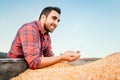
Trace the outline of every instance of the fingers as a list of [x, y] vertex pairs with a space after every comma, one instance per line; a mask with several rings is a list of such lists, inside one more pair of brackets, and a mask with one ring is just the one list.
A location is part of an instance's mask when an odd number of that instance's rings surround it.
[[80, 55], [80, 51], [77, 51], [73, 53], [75, 56], [79, 56]]
[[64, 60], [69, 62], [74, 61], [78, 59], [79, 59], [80, 55], [80, 51], [75, 51], [77, 52], [73, 51], [67, 51], [63, 53], [61, 53], [61, 55], [63, 59]]
[[80, 51], [76, 51], [76, 53], [80, 53]]
[[74, 61], [78, 59], [79, 59], [80, 55], [80, 51], [78, 51], [76, 52], [70, 53], [70, 56], [68, 56], [72, 59], [69, 61]]
[[79, 59], [80, 55], [80, 51], [76, 51], [74, 54], [73, 61]]
[[80, 51], [75, 51], [77, 52], [70, 50], [68, 51], [63, 52], [66, 53], [80, 53]]
[[65, 54], [63, 55], [75, 56], [80, 55], [80, 51], [75, 51], [77, 52], [73, 51], [69, 51], [71, 50], [67, 51], [61, 54], [61, 55]]

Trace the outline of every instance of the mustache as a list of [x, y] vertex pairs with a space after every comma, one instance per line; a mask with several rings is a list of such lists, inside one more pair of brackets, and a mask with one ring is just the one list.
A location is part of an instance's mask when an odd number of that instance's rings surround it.
[[53, 23], [49, 25], [52, 26], [53, 26], [54, 30], [57, 26]]

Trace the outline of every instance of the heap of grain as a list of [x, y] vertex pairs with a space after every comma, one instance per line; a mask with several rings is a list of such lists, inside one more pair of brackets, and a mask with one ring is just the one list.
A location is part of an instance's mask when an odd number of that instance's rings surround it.
[[63, 62], [59, 63], [56, 64], [45, 68], [41, 69], [34, 70], [28, 69], [24, 72], [22, 73], [18, 76], [10, 79], [11, 80], [120, 80], [120, 53], [115, 53], [99, 60], [95, 61], [94, 62], [83, 65], [72, 66], [68, 64]]

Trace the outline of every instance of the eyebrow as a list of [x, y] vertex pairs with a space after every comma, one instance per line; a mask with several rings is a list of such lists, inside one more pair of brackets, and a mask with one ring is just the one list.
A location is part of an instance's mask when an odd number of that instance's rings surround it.
[[59, 20], [56, 16], [52, 16], [52, 18], [58, 19], [58, 22], [60, 22], [60, 18]]

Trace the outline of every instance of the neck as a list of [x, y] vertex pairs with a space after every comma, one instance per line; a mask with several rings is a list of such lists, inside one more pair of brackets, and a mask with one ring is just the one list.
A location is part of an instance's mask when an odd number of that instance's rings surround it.
[[47, 32], [44, 28], [44, 23], [41, 19], [40, 21], [41, 23], [40, 27], [41, 25], [41, 33], [44, 34]]

